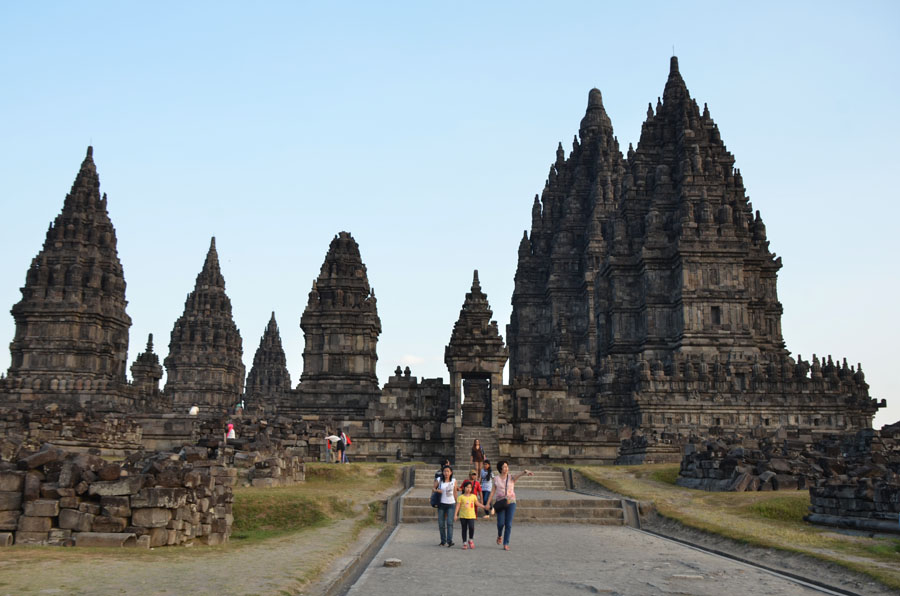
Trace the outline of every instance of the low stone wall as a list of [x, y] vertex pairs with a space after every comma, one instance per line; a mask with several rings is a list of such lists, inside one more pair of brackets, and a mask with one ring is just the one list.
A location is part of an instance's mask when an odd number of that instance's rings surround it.
[[212, 545], [225, 543], [231, 533], [233, 490], [237, 477], [236, 470], [209, 460], [188, 462], [171, 453], [132, 454], [125, 461], [111, 463], [95, 455], [69, 452], [50, 444], [44, 444], [37, 452], [19, 451], [17, 462], [0, 461], [0, 544], [27, 544], [93, 546], [141, 546], [145, 547], [200, 543]]
[[0, 405], [0, 459], [12, 460], [15, 456], [14, 451], [23, 448], [37, 449], [42, 443], [51, 442], [70, 451], [83, 451], [94, 450], [103, 456], [124, 457], [129, 453], [141, 449], [142, 428], [132, 420], [121, 414], [105, 413], [100, 412], [94, 413], [66, 404], [49, 403], [39, 407], [24, 405]]
[[820, 454], [816, 461], [821, 473], [814, 486], [810, 487], [811, 513], [806, 519], [811, 522], [859, 529], [900, 533], [900, 443], [900, 423], [876, 431], [867, 429], [848, 437], [841, 437], [819, 443]]

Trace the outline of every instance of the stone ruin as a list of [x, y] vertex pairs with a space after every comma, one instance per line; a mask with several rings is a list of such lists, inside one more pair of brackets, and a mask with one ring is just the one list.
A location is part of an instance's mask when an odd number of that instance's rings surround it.
[[[742, 179], [709, 111], [691, 98], [674, 57], [661, 99], [649, 107], [637, 147], [622, 154], [598, 89], [589, 92], [587, 109], [568, 155], [560, 143], [543, 191], [532, 203], [532, 223], [519, 244], [512, 313], [505, 344], [476, 274], [444, 353], [450, 379], [421, 379], [399, 368], [381, 387], [375, 373], [381, 321], [358, 244], [347, 231], [334, 235], [300, 321], [304, 333], [303, 374], [294, 387], [287, 371], [285, 350], [272, 312], [245, 381], [241, 333], [235, 325], [214, 238], [181, 315], [172, 327], [167, 356], [160, 362], [151, 337], [126, 378], [129, 317], [126, 312], [125, 279], [91, 147], [25, 278], [21, 301], [11, 308], [16, 324], [8, 375], [0, 380], [0, 406], [31, 410], [41, 421], [47, 407], [71, 406], [91, 415], [121, 416], [141, 429], [116, 443], [126, 452], [138, 442], [149, 450], [211, 449], [227, 420], [250, 434], [254, 425], [276, 428], [284, 451], [234, 448], [234, 459], [296, 479], [299, 468], [293, 457], [325, 459], [324, 436], [342, 427], [355, 439], [349, 455], [356, 460], [434, 459], [460, 451], [475, 433], [491, 449], [487, 456], [519, 462], [609, 463], [671, 460], [686, 437], [711, 433], [745, 435], [756, 428], [782, 428], [812, 441], [828, 434], [869, 428], [880, 403], [870, 396], [861, 366], [828, 356], [792, 357], [784, 345], [776, 279], [782, 261], [772, 252], [761, 215], [748, 200]], [[58, 444], [68, 426], [38, 422], [44, 441]], [[511, 370], [508, 386], [501, 381], [507, 359]]]
[[676, 483], [682, 487], [712, 491], [737, 491], [808, 490], [810, 495], [810, 514], [804, 519], [814, 523], [870, 531], [900, 533], [898, 518], [900, 514], [900, 422], [880, 430], [862, 429], [854, 433], [829, 435], [816, 439], [779, 429], [773, 434], [758, 428], [753, 436], [728, 435], [703, 439], [695, 437], [684, 445], [684, 455]]
[[847, 435], [820, 442], [817, 446], [815, 461], [818, 473], [814, 485], [809, 488], [811, 502], [810, 513], [805, 519], [814, 523], [872, 531], [900, 533], [900, 421], [881, 430], [863, 429], [852, 435]]
[[96, 546], [130, 546], [153, 547], [197, 542], [210, 545], [222, 544], [228, 540], [233, 520], [232, 504], [236, 470], [204, 459], [187, 463], [176, 454], [136, 452], [123, 461], [112, 463], [96, 455], [67, 452], [46, 442], [37, 452], [22, 448], [9, 460], [0, 460], [0, 545], [21, 544]]
[[761, 428], [751, 436], [731, 435], [715, 436], [702, 440], [696, 437], [683, 446], [684, 454], [676, 483], [680, 486], [711, 491], [733, 491], [737, 492], [806, 489], [815, 484], [816, 478], [821, 471], [815, 463], [810, 436], [802, 437], [795, 433], [790, 434], [784, 429], [778, 429], [773, 435]]

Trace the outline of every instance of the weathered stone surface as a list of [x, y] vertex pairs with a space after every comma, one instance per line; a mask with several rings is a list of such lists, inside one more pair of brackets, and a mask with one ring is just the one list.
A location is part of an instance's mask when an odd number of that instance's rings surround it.
[[65, 452], [60, 449], [50, 447], [41, 450], [23, 459], [19, 460], [18, 465], [21, 469], [33, 469], [49, 463], [60, 461], [65, 457]]
[[187, 490], [178, 488], [160, 488], [146, 488], [142, 490], [136, 495], [131, 498], [131, 507], [136, 508], [157, 508], [159, 507], [173, 509], [183, 506], [186, 502], [187, 496]]
[[26, 474], [24, 485], [23, 496], [26, 501], [33, 500], [40, 498], [41, 484], [45, 475], [36, 471], [31, 471]]
[[121, 466], [117, 464], [105, 464], [98, 472], [99, 479], [103, 481], [114, 481], [119, 479], [121, 472]]
[[14, 536], [12, 532], [0, 532], [0, 547], [5, 547], [12, 546], [14, 541]]
[[26, 502], [24, 508], [24, 516], [45, 517], [54, 517], [60, 514], [59, 500], [52, 500], [40, 499]]
[[0, 471], [0, 492], [22, 492], [24, 488], [25, 473], [20, 471]]
[[89, 495], [110, 496], [119, 496], [136, 494], [140, 491], [143, 481], [142, 475], [136, 476], [128, 476], [116, 481], [100, 481], [90, 484]]
[[0, 511], [19, 510], [22, 505], [22, 492], [0, 492]]
[[156, 528], [165, 527], [173, 515], [170, 510], [163, 508], [134, 508], [132, 511], [132, 524], [139, 527]]
[[74, 535], [76, 546], [83, 547], [116, 547], [137, 546], [137, 537], [132, 533], [111, 533], [89, 532], [81, 532]]
[[101, 498], [101, 511], [103, 515], [115, 517], [130, 517], [131, 511], [130, 499], [126, 496], [106, 496]]
[[20, 530], [15, 533], [15, 545], [26, 545], [30, 544], [34, 545], [47, 544], [49, 533], [48, 531], [28, 531]]
[[168, 532], [166, 528], [162, 527], [155, 527], [150, 529], [148, 534], [151, 547], [156, 547], [165, 546], [168, 541]]
[[46, 532], [50, 530], [52, 526], [52, 518], [48, 517], [31, 517], [23, 515], [18, 518], [17, 530], [27, 532]]
[[95, 516], [92, 522], [91, 531], [102, 533], [121, 533], [128, 525], [128, 518], [122, 517], [114, 517], [105, 515]]
[[0, 510], [0, 530], [16, 530], [18, 525], [18, 520], [21, 515], [21, 510]]
[[91, 531], [95, 516], [89, 513], [85, 513], [71, 509], [64, 509], [60, 511], [58, 523], [61, 529], [70, 529], [79, 532], [86, 532]]

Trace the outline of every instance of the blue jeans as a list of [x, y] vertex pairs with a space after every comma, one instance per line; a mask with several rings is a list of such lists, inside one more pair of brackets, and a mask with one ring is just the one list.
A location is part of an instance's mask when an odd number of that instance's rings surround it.
[[492, 491], [483, 491], [482, 496], [483, 494], [483, 498], [482, 503], [486, 508], [489, 501], [490, 496]]
[[438, 522], [441, 539], [441, 544], [446, 544], [452, 542], [453, 538], [453, 532], [455, 504], [448, 504], [440, 503], [438, 506]]
[[497, 512], [497, 526], [498, 538], [502, 536], [503, 538], [503, 545], [505, 546], [509, 544], [512, 523], [516, 507], [516, 503], [510, 503], [507, 509]]

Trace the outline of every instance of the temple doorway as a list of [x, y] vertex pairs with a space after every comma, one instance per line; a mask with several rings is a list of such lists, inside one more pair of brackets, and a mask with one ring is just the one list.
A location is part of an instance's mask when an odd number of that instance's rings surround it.
[[490, 375], [464, 375], [462, 383], [463, 394], [462, 399], [462, 426], [491, 426], [492, 402], [491, 380]]

